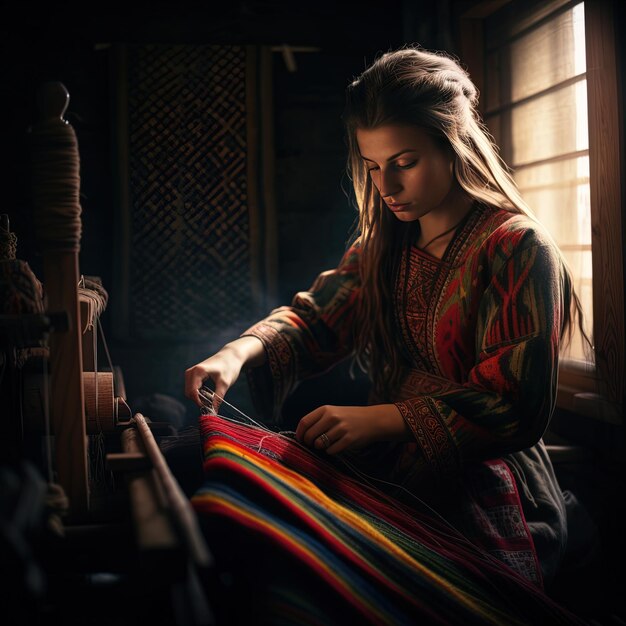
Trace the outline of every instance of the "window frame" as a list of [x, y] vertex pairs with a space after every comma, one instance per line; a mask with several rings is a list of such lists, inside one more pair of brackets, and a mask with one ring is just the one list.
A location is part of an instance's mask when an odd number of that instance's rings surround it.
[[[563, 361], [560, 367], [557, 402], [559, 408], [614, 424], [622, 424], [625, 388], [625, 371], [624, 246], [626, 161], [624, 155], [624, 133], [622, 106], [620, 54], [617, 36], [621, 16], [611, 0], [588, 0], [584, 1], [590, 174], [590, 194], [592, 237], [593, 303], [593, 333], [596, 365], [592, 368], [573, 361]], [[456, 38], [460, 57], [480, 92], [485, 94], [487, 34], [486, 23], [488, 19], [501, 21], [509, 33], [517, 35], [554, 14], [579, 4], [579, 0], [552, 0], [548, 2], [529, 2], [521, 0], [481, 0], [473, 2], [457, 2]], [[485, 101], [480, 100], [480, 114], [484, 114]]]

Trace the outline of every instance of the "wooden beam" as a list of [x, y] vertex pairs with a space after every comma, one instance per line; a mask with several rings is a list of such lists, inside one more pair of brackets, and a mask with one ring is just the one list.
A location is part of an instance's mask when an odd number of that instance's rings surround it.
[[585, 4], [586, 51], [588, 106], [590, 176], [590, 192], [592, 231], [594, 338], [597, 365], [602, 386], [601, 391], [621, 415], [623, 410], [626, 342], [624, 324], [624, 182], [621, 175], [624, 170], [624, 154], [620, 139], [624, 134], [624, 128], [619, 89], [620, 82], [614, 13], [615, 5], [609, 0], [596, 0]]
[[202, 567], [207, 567], [211, 565], [213, 560], [209, 552], [198, 525], [197, 518], [187, 498], [175, 479], [164, 458], [143, 415], [138, 413], [133, 417], [147, 455], [150, 459], [161, 484], [169, 508], [172, 513], [174, 522], [188, 549], [189, 554], [196, 564]]
[[[155, 477], [151, 471], [130, 472], [127, 477], [129, 496], [138, 549], [142, 553], [156, 552], [161, 553], [175, 553], [180, 552], [180, 542], [172, 525], [165, 503], [159, 496], [158, 487], [155, 482]], [[121, 438], [122, 448], [127, 455], [148, 458], [141, 438], [135, 428], [128, 428], [122, 432]]]

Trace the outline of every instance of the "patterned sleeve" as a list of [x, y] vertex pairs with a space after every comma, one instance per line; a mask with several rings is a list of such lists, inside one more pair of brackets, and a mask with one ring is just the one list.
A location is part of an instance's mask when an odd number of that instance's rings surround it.
[[261, 367], [247, 370], [248, 381], [255, 405], [265, 419], [278, 420], [281, 406], [289, 392], [293, 390], [298, 381], [323, 372], [351, 353], [353, 349], [353, 340], [355, 304], [360, 292], [359, 263], [359, 244], [347, 249], [336, 269], [323, 272], [318, 276], [309, 290], [297, 293], [294, 297], [290, 306], [283, 306], [272, 311], [270, 315], [247, 330], [240, 336], [255, 336], [263, 342], [266, 354], [266, 364]]
[[555, 405], [560, 331], [562, 326], [564, 302], [569, 288], [558, 253], [550, 242], [531, 239], [531, 245], [518, 246], [507, 258], [500, 257], [493, 263], [491, 279], [481, 298], [476, 327], [476, 361], [463, 385], [454, 385], [428, 395], [424, 394], [395, 403], [413, 433], [430, 475], [451, 476], [460, 472], [464, 461], [489, 459], [532, 446], [542, 437]]

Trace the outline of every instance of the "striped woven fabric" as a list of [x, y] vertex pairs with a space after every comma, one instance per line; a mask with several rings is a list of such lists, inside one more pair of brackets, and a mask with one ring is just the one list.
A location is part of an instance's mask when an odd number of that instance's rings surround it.
[[202, 416], [200, 421], [204, 444], [206, 484], [191, 498], [221, 568], [231, 576], [230, 606], [224, 609], [231, 623], [280, 624], [576, 624], [578, 620], [552, 601], [534, 585], [474, 545], [424, 506], [408, 507], [341, 470], [340, 463], [306, 449], [290, 438], [255, 426], [241, 424], [216, 416]]

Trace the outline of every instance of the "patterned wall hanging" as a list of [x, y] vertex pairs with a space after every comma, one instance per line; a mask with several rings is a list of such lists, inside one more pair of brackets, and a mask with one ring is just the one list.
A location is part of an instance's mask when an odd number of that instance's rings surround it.
[[272, 199], [258, 192], [269, 170], [267, 145], [271, 143], [271, 130], [263, 121], [268, 119], [263, 94], [267, 92], [268, 53], [257, 47], [214, 45], [145, 45], [120, 46], [115, 49], [119, 98], [115, 126], [118, 136], [120, 212], [117, 233], [114, 311], [114, 335], [146, 339], [196, 340], [221, 334], [225, 327], [243, 326], [263, 313], [264, 298], [272, 282]]

